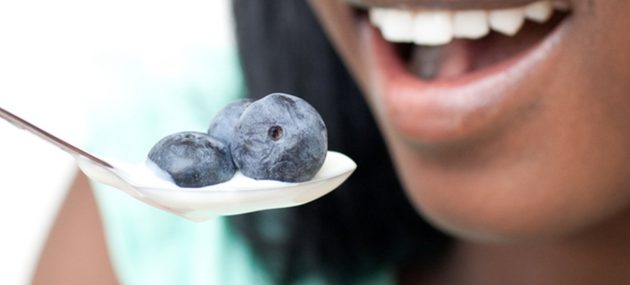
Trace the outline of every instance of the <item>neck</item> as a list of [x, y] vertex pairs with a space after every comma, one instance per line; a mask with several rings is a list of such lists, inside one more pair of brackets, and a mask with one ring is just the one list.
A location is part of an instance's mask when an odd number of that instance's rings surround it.
[[571, 284], [575, 285], [584, 284], [630, 284], [630, 211], [597, 227], [569, 237], [532, 242], [504, 245], [463, 242], [456, 244], [450, 257], [445, 263], [442, 271], [434, 276], [433, 282], [427, 282], [422, 284], [460, 284], [465, 285], [488, 284]]

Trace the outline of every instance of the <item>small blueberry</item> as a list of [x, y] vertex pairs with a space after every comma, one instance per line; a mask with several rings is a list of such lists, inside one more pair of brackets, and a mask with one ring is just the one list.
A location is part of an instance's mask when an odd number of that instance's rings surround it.
[[248, 107], [252, 100], [246, 99], [242, 99], [229, 104], [225, 107], [215, 116], [211, 122], [207, 132], [211, 136], [215, 138], [220, 140], [229, 146], [235, 126], [237, 122], [244, 110]]
[[236, 170], [235, 166], [232, 160], [229, 148], [226, 144], [203, 133], [197, 132], [180, 132], [168, 136], [160, 140], [149, 152], [148, 158], [160, 168], [168, 173], [172, 178], [176, 185], [189, 188], [200, 187], [217, 184], [228, 180], [232, 178]]

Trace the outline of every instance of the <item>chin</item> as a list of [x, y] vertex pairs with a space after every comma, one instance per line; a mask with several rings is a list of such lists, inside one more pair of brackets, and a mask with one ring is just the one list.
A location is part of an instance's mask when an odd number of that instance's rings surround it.
[[[423, 148], [409, 145], [408, 142], [395, 143], [396, 139], [390, 139], [397, 167], [407, 195], [419, 214], [438, 228], [461, 240], [488, 243], [512, 243], [554, 241], [572, 238], [590, 230], [624, 212], [630, 203], [630, 182], [611, 174], [606, 181], [593, 176], [595, 169], [585, 170], [581, 167], [573, 167], [547, 160], [507, 160], [503, 162], [486, 158], [481, 154], [467, 150], [469, 157], [465, 154], [450, 150], [452, 158], [439, 157], [439, 161], [435, 161], [436, 157], [428, 159]], [[487, 152], [490, 157], [498, 150], [491, 147]], [[516, 154], [501, 153], [506, 159]], [[573, 176], [578, 171], [584, 176]]]

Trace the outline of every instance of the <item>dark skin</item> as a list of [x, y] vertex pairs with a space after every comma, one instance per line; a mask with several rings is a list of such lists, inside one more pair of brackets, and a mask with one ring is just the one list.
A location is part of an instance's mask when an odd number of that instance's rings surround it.
[[[571, 22], [554, 63], [537, 69], [517, 91], [517, 98], [541, 93], [535, 100], [535, 108], [524, 108], [517, 120], [499, 120], [484, 124], [484, 128], [460, 131], [446, 130], [435, 136], [420, 136], [414, 126], [402, 130], [393, 121], [401, 112], [382, 105], [380, 90], [372, 86], [374, 70], [366, 56], [353, 8], [348, 4], [446, 7], [459, 10], [480, 3], [491, 9], [528, 1], [388, 0], [374, 1], [310, 0], [311, 5], [361, 88], [380, 126], [410, 200], [421, 214], [439, 228], [451, 234], [456, 240], [452, 253], [429, 274], [420, 272], [412, 265], [399, 270], [400, 284], [630, 284], [630, 163], [630, 92], [630, 37], [624, 36], [630, 24], [630, 2], [621, 0], [573, 0]], [[104, 242], [95, 204], [84, 178], [79, 176], [52, 231], [34, 279], [36, 284], [115, 284], [104, 247]], [[404, 115], [423, 116], [410, 108]]]
[[[523, 2], [513, 1], [365, 0], [311, 0], [311, 4], [340, 54], [362, 88], [385, 137], [408, 196], [420, 214], [457, 239], [454, 251], [440, 268], [428, 276], [421, 276], [411, 268], [401, 274], [405, 284], [625, 284], [630, 282], [630, 263], [626, 257], [630, 252], [630, 147], [630, 83], [627, 79], [630, 74], [630, 38], [620, 36], [630, 21], [624, 14], [630, 10], [630, 2], [609, 0], [599, 1], [567, 1], [573, 10], [551, 64], [544, 63], [535, 66], [516, 89], [505, 88], [502, 92], [518, 92], [509, 98], [529, 100], [529, 108], [511, 110], [512, 117], [487, 115], [478, 129], [473, 118], [463, 121], [474, 123], [449, 130], [451, 117], [440, 118], [445, 128], [425, 128], [422, 124], [431, 110], [410, 108], [392, 101], [400, 98], [390, 94], [373, 82], [393, 80], [380, 77], [379, 65], [374, 63], [368, 34], [352, 6], [391, 5], [398, 7], [447, 7], [455, 10], [472, 6], [489, 8]], [[474, 101], [478, 94], [467, 94]], [[417, 103], [405, 97], [406, 102]]]
[[89, 184], [88, 178], [81, 173], [78, 173], [63, 204], [48, 238], [36, 269], [32, 284], [44, 284], [49, 285], [60, 284], [90, 284], [101, 285], [118, 283], [116, 279], [107, 253], [102, 225], [95, 200]]

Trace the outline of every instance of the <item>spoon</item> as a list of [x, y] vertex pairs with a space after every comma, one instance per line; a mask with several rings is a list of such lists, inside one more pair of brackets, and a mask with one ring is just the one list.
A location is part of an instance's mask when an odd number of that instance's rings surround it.
[[306, 182], [292, 183], [268, 180], [254, 180], [237, 172], [231, 180], [219, 184], [198, 188], [182, 188], [156, 174], [151, 165], [142, 163], [131, 163], [113, 159], [101, 159], [51, 134], [0, 107], [0, 117], [17, 127], [23, 129], [60, 148], [73, 156], [82, 172], [95, 181], [112, 186], [147, 204], [194, 221], [201, 222], [219, 216], [241, 214], [269, 209], [290, 207], [304, 204], [319, 198], [335, 189], [349, 177], [356, 168], [356, 164], [348, 157], [338, 152], [328, 151], [324, 164], [314, 178]]

